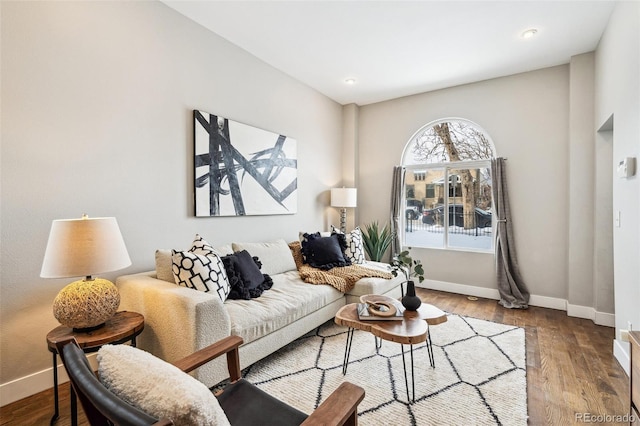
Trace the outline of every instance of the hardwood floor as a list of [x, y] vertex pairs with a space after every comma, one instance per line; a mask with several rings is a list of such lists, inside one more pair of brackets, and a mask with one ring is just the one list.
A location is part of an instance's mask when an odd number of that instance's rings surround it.
[[[420, 289], [418, 293], [422, 299], [448, 312], [496, 322], [524, 327], [526, 339], [528, 409], [530, 425], [566, 425], [583, 423], [578, 416], [623, 416], [629, 411], [628, 377], [612, 354], [612, 343], [615, 332], [613, 328], [595, 325], [591, 320], [568, 317], [564, 311], [535, 307], [524, 310], [511, 310], [502, 308], [495, 300], [486, 299], [470, 300], [466, 296]], [[610, 420], [599, 424], [613, 424]]]
[[[470, 300], [466, 296], [417, 288], [418, 295], [424, 300], [448, 312], [501, 323], [520, 326], [526, 330], [528, 412], [530, 425], [565, 425], [582, 423], [576, 415], [605, 416], [624, 416], [628, 411], [628, 377], [612, 355], [613, 328], [597, 326], [590, 320], [568, 317], [564, 311], [533, 307], [526, 310], [510, 310], [500, 307], [495, 300], [486, 299]], [[0, 425], [47, 425], [53, 412], [53, 391], [48, 390], [8, 405], [0, 409]], [[68, 383], [60, 387], [60, 418], [55, 425], [70, 426]], [[78, 425], [88, 425], [79, 407]], [[599, 424], [613, 424], [610, 420]]]

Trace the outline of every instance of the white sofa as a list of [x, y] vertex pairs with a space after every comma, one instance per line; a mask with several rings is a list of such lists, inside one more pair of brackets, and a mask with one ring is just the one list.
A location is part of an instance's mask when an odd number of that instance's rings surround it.
[[[207, 293], [176, 285], [168, 280], [166, 271], [161, 273], [166, 280], [158, 279], [160, 269], [156, 253], [157, 269], [153, 271], [119, 277], [116, 281], [121, 297], [120, 309], [138, 312], [145, 316], [145, 329], [138, 339], [138, 346], [169, 362], [177, 360], [229, 335], [238, 335], [245, 340], [240, 349], [241, 368], [245, 368], [333, 318], [338, 310], [346, 304], [358, 302], [362, 294], [383, 294], [396, 298], [401, 296], [400, 284], [403, 278], [361, 278], [347, 295], [328, 285], [316, 285], [303, 282], [294, 266], [282, 272], [282, 250], [276, 257], [263, 252], [258, 256], [263, 264], [262, 271], [270, 274], [274, 285], [259, 297], [249, 300], [227, 300], [223, 302], [215, 293]], [[195, 372], [195, 377], [208, 386], [213, 386], [228, 377], [225, 361], [221, 360], [202, 367]], [[388, 264], [367, 261], [361, 266], [388, 271]], [[288, 258], [284, 265], [292, 265]]]

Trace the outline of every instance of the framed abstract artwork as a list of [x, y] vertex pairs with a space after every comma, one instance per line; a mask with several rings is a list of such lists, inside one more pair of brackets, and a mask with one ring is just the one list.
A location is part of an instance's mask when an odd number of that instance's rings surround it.
[[292, 214], [297, 212], [297, 141], [289, 137], [243, 124], [206, 112], [194, 110], [195, 215], [199, 217]]

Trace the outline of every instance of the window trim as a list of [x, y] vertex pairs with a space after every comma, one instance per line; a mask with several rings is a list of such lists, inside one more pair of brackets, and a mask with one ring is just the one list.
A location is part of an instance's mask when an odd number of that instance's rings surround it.
[[[473, 121], [466, 118], [451, 116], [434, 120], [422, 126], [415, 132], [411, 136], [405, 145], [401, 155], [401, 160], [400, 164], [404, 167], [405, 173], [410, 170], [417, 169], [423, 170], [436, 169], [444, 169], [448, 180], [448, 174], [447, 167], [456, 168], [472, 168], [480, 164], [484, 167], [491, 167], [491, 161], [497, 157], [497, 153], [495, 145], [490, 135], [484, 128]], [[434, 126], [446, 122], [463, 122], [473, 127], [482, 133], [489, 143], [493, 153], [493, 157], [488, 159], [478, 160], [469, 160], [454, 162], [426, 163], [407, 164], [410, 150], [416, 139], [419, 135]], [[487, 253], [495, 255], [495, 241], [496, 223], [494, 219], [492, 222], [492, 240], [490, 249], [477, 249], [466, 247], [448, 247], [448, 232], [444, 232], [445, 238], [444, 247], [423, 247], [429, 249], [442, 250]], [[402, 214], [400, 222], [400, 229], [402, 233], [401, 244], [405, 246], [405, 236], [407, 225], [406, 215]], [[403, 187], [402, 196], [402, 206], [406, 206], [406, 192]], [[492, 196], [492, 212], [495, 212], [495, 204]], [[444, 192], [448, 204], [448, 199], [449, 195], [448, 190]], [[448, 214], [446, 214], [446, 222], [448, 226]]]
[[484, 160], [468, 160], [460, 162], [487, 161], [497, 157], [495, 145], [489, 134], [484, 128], [473, 121], [459, 117], [448, 117], [440, 119], [434, 120], [421, 127], [415, 132], [414, 132], [405, 145], [401, 155], [401, 165], [406, 168], [415, 166], [419, 166], [419, 168], [426, 168], [427, 165], [436, 164], [450, 164], [448, 163], [427, 163], [412, 164], [410, 165], [404, 163], [409, 149], [416, 137], [427, 129], [431, 128], [436, 125], [446, 122], [465, 122], [482, 132], [491, 146], [494, 157]]

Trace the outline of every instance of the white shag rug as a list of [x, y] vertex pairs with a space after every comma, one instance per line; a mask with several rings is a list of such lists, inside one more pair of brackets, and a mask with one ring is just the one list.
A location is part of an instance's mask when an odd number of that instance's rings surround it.
[[[347, 374], [343, 376], [342, 369], [347, 331], [330, 321], [245, 370], [244, 377], [275, 397], [309, 414], [343, 381], [350, 381], [364, 388], [367, 394], [359, 406], [359, 425], [527, 425], [527, 413], [525, 334], [523, 328], [455, 315], [448, 315], [448, 322], [430, 327], [436, 368], [431, 368], [425, 344], [414, 345], [415, 403], [408, 404], [404, 379], [400, 344], [384, 341], [380, 350], [376, 351], [374, 337], [367, 332], [355, 331]], [[405, 345], [408, 379], [411, 392], [411, 380], [409, 347]]]

